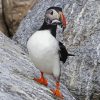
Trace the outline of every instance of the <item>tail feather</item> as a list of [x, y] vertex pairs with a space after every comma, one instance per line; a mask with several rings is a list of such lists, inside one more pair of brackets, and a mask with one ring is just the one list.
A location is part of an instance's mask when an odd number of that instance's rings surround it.
[[68, 52], [68, 56], [76, 56], [73, 54], [69, 54]]

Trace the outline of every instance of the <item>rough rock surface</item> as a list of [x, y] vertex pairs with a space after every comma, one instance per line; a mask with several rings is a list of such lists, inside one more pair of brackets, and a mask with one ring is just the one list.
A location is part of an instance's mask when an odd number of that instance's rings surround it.
[[7, 32], [8, 33], [3, 17], [2, 12], [2, 5], [1, 0], [0, 1], [0, 31], [1, 31], [8, 36]]
[[16, 31], [18, 27], [20, 22], [24, 16], [26, 16], [28, 10], [33, 6], [34, 6], [34, 4], [38, 1], [36, 0], [2, 0], [3, 13], [6, 26], [8, 30], [10, 35], [13, 36]]
[[[39, 77], [39, 73], [38, 71], [31, 62], [29, 58], [26, 53], [22, 51], [22, 49], [11, 40], [5, 36], [4, 35], [4, 34], [0, 32], [0, 100], [55, 100], [55, 98], [50, 91], [49, 88], [43, 86], [39, 84], [32, 80], [33, 77]], [[64, 85], [61, 85], [61, 89], [65, 97], [65, 99], [63, 100], [75, 100], [75, 99], [70, 93]], [[55, 81], [49, 78], [49, 87], [50, 87], [54, 88], [53, 84], [54, 82]]]
[[59, 33], [58, 35], [58, 39], [60, 39], [60, 41], [64, 42], [68, 51], [75, 54], [77, 56], [73, 57], [70, 57], [67, 61], [65, 65], [62, 70], [62, 75], [61, 79], [62, 81], [69, 89], [75, 96], [77, 99], [78, 100], [100, 100], [100, 1], [98, 0], [40, 0], [40, 2], [34, 6], [32, 11], [24, 18], [20, 25], [20, 26], [15, 35], [13, 38], [15, 40], [22, 45], [25, 50], [26, 50], [26, 44], [28, 39], [34, 32], [34, 31], [38, 30], [42, 23], [43, 23], [44, 15], [45, 12], [47, 8], [53, 5], [62, 7], [64, 9], [64, 13], [68, 20], [68, 25], [65, 31], [64, 38], [63, 35]]
[[[78, 14], [74, 15], [74, 10], [73, 12], [70, 16], [70, 13], [69, 15], [71, 18], [69, 22], [68, 28], [66, 29], [65, 36], [66, 47], [68, 48], [70, 52], [73, 52], [76, 56], [77, 57], [71, 58], [70, 57], [66, 64], [66, 68], [65, 66], [63, 70], [66, 71], [61, 73], [63, 73], [62, 78], [63, 81], [76, 96], [80, 96], [80, 100], [99, 100], [100, 98], [100, 1], [94, 0], [90, 0], [86, 1]], [[68, 8], [66, 11], [70, 12], [70, 10]], [[76, 3], [73, 3], [74, 7], [75, 7]], [[77, 11], [77, 7], [76, 9], [74, 8], [75, 11]], [[65, 83], [65, 79], [66, 77], [66, 81]], [[73, 23], [71, 22], [74, 21]], [[74, 17], [71, 17], [72, 16]]]

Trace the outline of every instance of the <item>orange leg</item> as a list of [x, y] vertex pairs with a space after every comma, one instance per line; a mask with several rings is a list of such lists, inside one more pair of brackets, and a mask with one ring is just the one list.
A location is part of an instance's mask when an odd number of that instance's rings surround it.
[[39, 79], [35, 78], [33, 80], [37, 81], [37, 82], [46, 86], [48, 85], [48, 81], [44, 78], [43, 73], [42, 71], [41, 73], [41, 77]]
[[56, 89], [55, 90], [51, 89], [51, 90], [55, 96], [59, 97], [63, 99], [64, 99], [64, 97], [61, 92], [60, 89], [60, 83], [58, 82], [56, 82]]

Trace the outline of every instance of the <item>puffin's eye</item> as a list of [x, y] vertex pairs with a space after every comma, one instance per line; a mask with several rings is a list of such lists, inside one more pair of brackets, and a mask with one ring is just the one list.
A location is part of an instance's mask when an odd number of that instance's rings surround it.
[[50, 14], [53, 15], [53, 11], [51, 11]]

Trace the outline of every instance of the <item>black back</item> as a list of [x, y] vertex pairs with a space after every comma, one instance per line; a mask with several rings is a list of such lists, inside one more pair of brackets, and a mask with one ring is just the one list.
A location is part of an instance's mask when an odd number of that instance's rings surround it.
[[64, 63], [65, 63], [67, 58], [69, 57], [67, 56], [76, 56], [72, 54], [70, 54], [68, 53], [65, 46], [64, 47], [63, 43], [59, 42], [59, 48], [60, 48], [59, 52], [60, 60]]
[[60, 59], [64, 64], [68, 56], [68, 53], [64, 45], [60, 42], [59, 43], [59, 49], [60, 47], [59, 53]]

